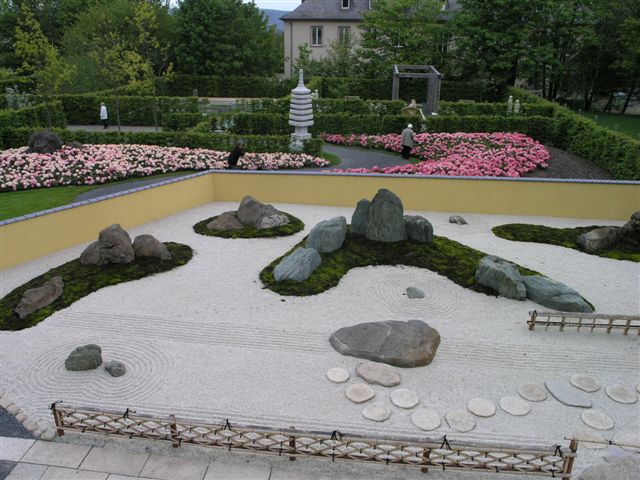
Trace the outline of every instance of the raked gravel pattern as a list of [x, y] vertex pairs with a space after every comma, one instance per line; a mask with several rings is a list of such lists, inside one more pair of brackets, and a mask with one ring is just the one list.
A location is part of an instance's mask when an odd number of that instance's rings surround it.
[[[311, 297], [283, 297], [263, 288], [258, 276], [261, 269], [302, 239], [317, 222], [344, 214], [349, 220], [354, 208], [275, 204], [279, 208], [304, 220], [306, 230], [285, 238], [232, 240], [196, 235], [191, 226], [201, 220], [238, 207], [236, 203], [211, 203], [128, 230], [132, 236], [147, 232], [163, 240], [190, 244], [196, 253], [190, 264], [159, 275], [99, 290], [32, 328], [17, 332], [0, 332], [2, 393], [19, 407], [28, 420], [50, 426], [49, 403], [56, 401], [120, 410], [129, 407], [141, 413], [178, 416], [206, 420], [225, 418], [245, 423], [376, 433], [383, 427], [362, 417], [362, 405], [352, 404], [343, 393], [350, 383], [334, 384], [324, 377], [329, 368], [344, 368], [354, 376], [359, 359], [341, 356], [328, 344], [328, 336], [339, 328], [369, 321], [422, 319], [440, 332], [442, 342], [431, 366], [402, 370], [402, 387], [418, 393], [421, 407], [443, 417], [454, 410], [465, 411], [468, 400], [475, 397], [499, 398], [518, 394], [518, 386], [527, 383], [542, 384], [553, 377], [568, 381], [575, 372], [590, 375], [607, 385], [620, 384], [634, 390], [640, 382], [638, 364], [640, 339], [636, 336], [590, 334], [526, 329], [527, 312], [542, 308], [533, 302], [491, 297], [459, 287], [436, 273], [412, 267], [370, 267], [351, 270], [333, 290]], [[448, 222], [449, 212], [407, 211], [430, 219], [435, 232], [485, 252], [498, 255], [538, 271], [577, 290], [601, 312], [640, 315], [640, 266], [636, 263], [606, 259], [551, 245], [507, 241], [493, 236], [491, 227], [506, 223], [532, 223], [558, 227], [624, 224], [605, 220], [463, 214], [470, 224], [462, 228]], [[525, 417], [514, 417], [500, 410], [491, 418], [477, 418], [473, 432], [455, 433], [445, 421], [429, 435], [484, 440], [563, 442], [563, 437], [583, 428], [579, 409], [563, 405], [550, 396]], [[129, 369], [126, 375], [115, 379], [100, 369], [93, 372], [64, 372], [63, 359], [76, 346], [94, 342], [102, 346], [105, 358], [123, 361]], [[0, 295], [52, 268], [79, 256], [85, 243], [1, 272]], [[603, 390], [587, 394], [596, 408], [608, 413], [618, 427], [604, 433], [607, 439], [623, 426], [625, 431], [640, 431], [640, 405], [614, 403]], [[391, 389], [374, 384], [375, 395], [394, 410], [384, 425], [384, 434], [422, 434], [411, 420], [413, 412], [394, 408], [388, 399]], [[598, 460], [586, 450], [577, 463], [577, 472]], [[408, 300], [405, 289], [409, 284], [425, 292], [425, 298]]]

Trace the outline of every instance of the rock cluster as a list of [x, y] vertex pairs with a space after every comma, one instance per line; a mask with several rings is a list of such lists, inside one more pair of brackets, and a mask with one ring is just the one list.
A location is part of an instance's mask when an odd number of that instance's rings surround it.
[[56, 134], [49, 130], [43, 130], [32, 134], [28, 144], [30, 153], [40, 153], [49, 154], [58, 150], [62, 147], [63, 143], [60, 137]]
[[[100, 346], [95, 344], [90, 344], [78, 347], [71, 352], [65, 361], [65, 368], [69, 371], [78, 371], [93, 370], [97, 368], [103, 363], [102, 354], [102, 350]], [[104, 368], [111, 376], [116, 377], [123, 376], [126, 372], [126, 366], [121, 361], [111, 361], [105, 362]]]
[[245, 196], [242, 200], [237, 211], [229, 211], [223, 213], [207, 224], [207, 228], [211, 230], [224, 231], [236, 230], [248, 227], [259, 229], [267, 229], [287, 225], [290, 221], [286, 214], [278, 210], [271, 205], [263, 203], [250, 196]]
[[594, 253], [614, 247], [620, 244], [637, 248], [640, 250], [640, 211], [633, 213], [629, 221], [622, 227], [607, 227], [599, 228], [578, 236], [577, 243], [586, 251], [590, 253]]
[[56, 276], [39, 287], [33, 288], [25, 291], [22, 298], [15, 311], [22, 320], [30, 314], [54, 302], [62, 294], [64, 287], [64, 282], [60, 276]]

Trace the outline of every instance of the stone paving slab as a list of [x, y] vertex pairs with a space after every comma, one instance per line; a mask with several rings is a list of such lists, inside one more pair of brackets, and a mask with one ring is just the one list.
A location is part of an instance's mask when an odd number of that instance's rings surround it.
[[99, 448], [92, 448], [80, 466], [81, 469], [90, 470], [137, 477], [141, 472], [150, 455], [148, 454], [137, 454], [122, 450]]
[[269, 480], [271, 476], [271, 467], [267, 465], [248, 465], [228, 464], [214, 461], [210, 464], [204, 479], [205, 480]]
[[9, 475], [5, 480], [38, 480], [42, 477], [49, 467], [45, 465], [40, 465], [25, 463], [18, 463], [13, 469]]
[[205, 473], [210, 462], [203, 460], [177, 457], [163, 456], [151, 454], [140, 475], [144, 477], [149, 477], [153, 479], [168, 480], [173, 480], [177, 479], [184, 480], [203, 480]]
[[141, 480], [155, 480], [147, 477], [135, 477], [123, 475], [116, 474], [112, 474], [108, 476], [107, 480], [130, 480], [134, 479]]
[[78, 468], [91, 448], [90, 446], [41, 441], [37, 441], [22, 458], [23, 462], [70, 468]]
[[18, 438], [0, 437], [0, 460], [11, 461], [18, 462], [35, 442], [35, 440]]
[[57, 467], [49, 467], [41, 478], [40, 480], [106, 480], [109, 474], [108, 473], [83, 470]]

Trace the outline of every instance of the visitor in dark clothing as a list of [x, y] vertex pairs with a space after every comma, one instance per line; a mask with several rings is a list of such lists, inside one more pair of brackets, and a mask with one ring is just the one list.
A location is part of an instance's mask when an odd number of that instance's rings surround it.
[[234, 149], [230, 153], [228, 160], [228, 169], [236, 169], [239, 158], [245, 154], [244, 149], [243, 151], [241, 142], [236, 142]]

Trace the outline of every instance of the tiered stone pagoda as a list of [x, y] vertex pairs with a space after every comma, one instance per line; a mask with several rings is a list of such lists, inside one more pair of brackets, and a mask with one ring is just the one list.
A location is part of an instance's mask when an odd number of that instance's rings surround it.
[[291, 97], [289, 119], [289, 124], [295, 128], [295, 132], [291, 134], [291, 148], [298, 151], [302, 150], [304, 140], [311, 138], [311, 134], [306, 129], [314, 124], [313, 117], [312, 95], [310, 90], [305, 87], [303, 77], [303, 70], [299, 70], [299, 85], [291, 91]]

